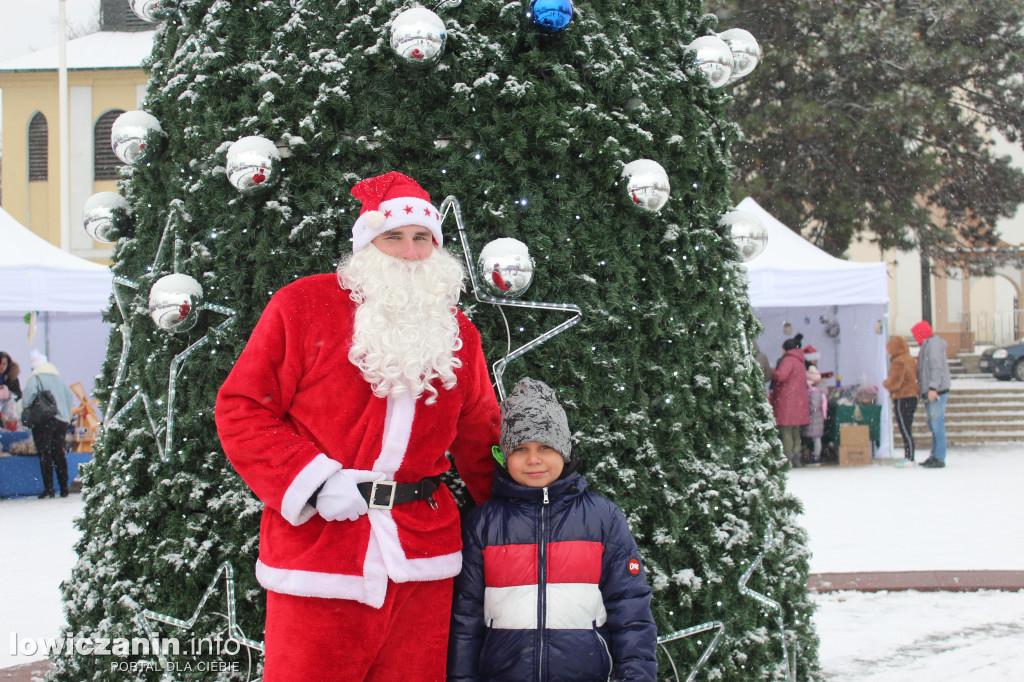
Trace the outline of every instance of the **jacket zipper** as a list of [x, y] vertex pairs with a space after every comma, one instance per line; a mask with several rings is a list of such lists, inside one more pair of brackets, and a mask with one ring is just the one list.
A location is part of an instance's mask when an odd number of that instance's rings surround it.
[[598, 631], [595, 621], [593, 628], [594, 633], [601, 645], [602, 645], [608, 661], [609, 671], [608, 682], [612, 682], [612, 675], [614, 671], [611, 653], [607, 643]]
[[546, 524], [547, 506], [549, 502], [548, 487], [543, 487], [543, 504], [540, 511], [538, 540], [538, 636], [539, 640], [537, 668], [537, 682], [543, 682], [543, 661], [546, 644], [546, 546], [547, 542], [546, 533]]

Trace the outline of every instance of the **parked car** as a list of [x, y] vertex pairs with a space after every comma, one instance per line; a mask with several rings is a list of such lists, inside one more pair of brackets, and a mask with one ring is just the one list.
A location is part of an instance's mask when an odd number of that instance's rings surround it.
[[1013, 344], [984, 351], [979, 361], [979, 371], [989, 373], [999, 380], [1015, 379], [1019, 381], [1024, 381], [1024, 338], [1016, 340]]
[[979, 372], [992, 374], [994, 367], [994, 361], [992, 357], [997, 347], [991, 347], [982, 352], [979, 359]]

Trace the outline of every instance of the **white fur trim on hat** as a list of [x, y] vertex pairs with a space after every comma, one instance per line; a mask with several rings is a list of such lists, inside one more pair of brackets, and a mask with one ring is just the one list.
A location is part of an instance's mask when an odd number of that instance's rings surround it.
[[415, 197], [397, 197], [380, 203], [377, 210], [365, 211], [357, 220], [353, 228], [353, 253], [358, 252], [379, 235], [396, 228], [408, 225], [422, 226], [430, 230], [437, 246], [443, 243], [440, 216], [440, 211], [429, 202]]

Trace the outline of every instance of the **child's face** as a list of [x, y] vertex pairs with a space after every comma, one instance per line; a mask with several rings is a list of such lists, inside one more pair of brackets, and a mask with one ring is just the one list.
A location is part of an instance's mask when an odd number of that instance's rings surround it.
[[565, 464], [561, 453], [545, 444], [531, 441], [520, 445], [512, 450], [507, 457], [507, 466], [509, 473], [513, 480], [522, 485], [530, 487], [546, 487], [558, 479], [562, 472]]

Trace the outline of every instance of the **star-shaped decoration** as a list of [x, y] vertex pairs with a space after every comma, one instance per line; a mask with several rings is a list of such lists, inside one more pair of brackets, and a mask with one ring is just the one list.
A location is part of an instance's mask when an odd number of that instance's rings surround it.
[[[195, 609], [189, 619], [185, 620], [146, 609], [135, 616], [135, 622], [146, 634], [150, 641], [160, 642], [159, 636], [152, 623], [162, 623], [176, 627], [187, 632], [194, 626], [207, 602], [217, 591], [223, 574], [225, 590], [226, 614], [213, 612], [226, 619], [227, 623], [225, 642], [234, 642], [240, 647], [246, 647], [251, 654], [260, 655], [264, 653], [264, 643], [248, 638], [237, 623], [237, 611], [234, 584], [233, 569], [230, 563], [221, 564]], [[166, 657], [166, 648], [154, 645], [153, 649], [157, 656], [162, 670], [170, 670], [170, 663]], [[250, 657], [250, 672], [253, 664]]]
[[105, 414], [105, 421], [109, 421], [117, 403], [119, 387], [127, 370], [127, 360], [131, 345], [131, 331], [134, 318], [128, 315], [124, 301], [118, 287], [122, 286], [137, 290], [138, 284], [125, 278], [115, 275], [113, 279], [113, 295], [122, 319], [118, 329], [122, 337], [122, 347], [118, 363], [118, 367]]
[[127, 401], [123, 407], [107, 420], [107, 425], [112, 426], [117, 425], [122, 415], [126, 413], [136, 404], [141, 402], [150, 426], [150, 432], [153, 436], [161, 459], [166, 460], [166, 452], [160, 440], [159, 435], [161, 428], [159, 421], [154, 415], [155, 413], [150, 398], [143, 391], [138, 391]]
[[755, 559], [743, 574], [738, 582], [739, 593], [754, 599], [767, 609], [776, 613], [775, 620], [780, 628], [786, 677], [791, 682], [796, 682], [796, 650], [789, 651], [784, 623], [782, 616], [783, 610], [781, 604], [765, 595], [748, 588], [746, 584], [763, 560], [767, 551], [775, 545], [775, 540], [770, 526], [766, 534], [765, 549]]
[[[192, 344], [174, 358], [170, 365], [168, 384], [168, 396], [167, 405], [164, 456], [168, 456], [171, 452], [173, 440], [174, 422], [175, 412], [173, 408], [176, 394], [176, 381], [181, 371], [184, 361], [194, 352], [209, 342], [209, 333]], [[236, 320], [236, 311], [219, 305], [205, 303], [199, 306], [199, 310], [207, 310], [229, 316], [212, 331], [217, 332], [222, 331], [233, 324]]]
[[[105, 414], [105, 421], [109, 421], [116, 410], [119, 390], [126, 373], [128, 356], [131, 346], [131, 338], [135, 317], [129, 314], [122, 292], [119, 287], [126, 287], [133, 290], [132, 296], [137, 294], [140, 287], [139, 283], [119, 275], [115, 275], [113, 279], [113, 292], [115, 301], [121, 316], [121, 323], [118, 327], [122, 337], [122, 347], [119, 359], [118, 366]], [[151, 269], [153, 272], [157, 272], [163, 257], [164, 246], [168, 239], [168, 235], [174, 233], [176, 224], [175, 217], [185, 217], [184, 204], [180, 199], [176, 199], [171, 202], [169, 212]], [[123, 409], [116, 412], [120, 415]]]
[[407, 206], [403, 207], [406, 214], [411, 214], [413, 213], [413, 209], [412, 207], [407, 205]]
[[430, 217], [432, 214], [430, 208], [425, 208], [423, 209], [425, 216]]
[[582, 311], [578, 306], [568, 303], [554, 303], [527, 301], [499, 298], [486, 294], [480, 286], [472, 253], [462, 219], [461, 208], [456, 198], [450, 195], [442, 202], [440, 217], [442, 223], [450, 210], [454, 215], [473, 289], [474, 295], [478, 301], [498, 306], [500, 310], [505, 307], [516, 307], [560, 311], [574, 314], [573, 316], [528, 342], [509, 352], [492, 365], [498, 399], [503, 401], [506, 394], [503, 382], [503, 373], [508, 363], [578, 323], [582, 317]]
[[[122, 347], [117, 370], [105, 414], [105, 424], [115, 425], [123, 415], [137, 403], [142, 403], [161, 458], [166, 461], [172, 451], [174, 428], [176, 382], [185, 360], [197, 350], [209, 342], [209, 334], [205, 335], [174, 357], [170, 365], [165, 417], [162, 426], [154, 416], [153, 404], [149, 396], [140, 391], [133, 395], [123, 407], [117, 409], [118, 393], [128, 371], [128, 356], [131, 346], [131, 334], [136, 317], [128, 314], [128, 310], [118, 286], [127, 287], [134, 290], [133, 295], [137, 295], [140, 285], [136, 282], [120, 276], [114, 276], [114, 297], [123, 321], [119, 327], [122, 337]], [[169, 240], [174, 242], [174, 272], [177, 272], [179, 241], [176, 237], [176, 218], [188, 220], [183, 201], [175, 199], [171, 203], [164, 229], [151, 269], [152, 274], [159, 272], [164, 258], [164, 246]], [[208, 310], [225, 315], [229, 318], [216, 327], [214, 331], [219, 332], [233, 324], [236, 318], [236, 312], [229, 308], [213, 304], [200, 304], [195, 311]], [[182, 318], [190, 312], [182, 310]], [[162, 430], [164, 438], [162, 444], [160, 434]]]
[[724, 623], [720, 621], [710, 621], [665, 635], [657, 638], [657, 643], [665, 653], [673, 671], [675, 679], [679, 679], [674, 659], [668, 649], [664, 644], [696, 635], [711, 630], [717, 630], [700, 657], [687, 676], [686, 682], [692, 682], [699, 670], [715, 650], [724, 631]]
[[390, 218], [392, 215], [392, 210], [390, 209], [388, 209], [384, 211], [384, 214], [385, 218]]
[[[775, 544], [770, 527], [766, 539], [766, 548], [751, 564], [742, 575], [738, 582], [739, 593], [754, 599], [767, 608], [779, 614], [775, 619], [782, 633], [782, 642], [786, 679], [790, 682], [796, 682], [796, 652], [789, 650], [786, 641], [785, 627], [781, 616], [783, 607], [776, 601], [745, 586], [753, 573], [762, 562], [766, 552]], [[717, 631], [688, 675], [685, 682], [692, 682], [699, 670], [715, 650], [724, 631], [724, 623], [720, 621], [711, 621], [658, 637], [657, 642], [666, 655], [678, 681], [678, 674], [673, 657], [664, 644], [714, 629]]]

